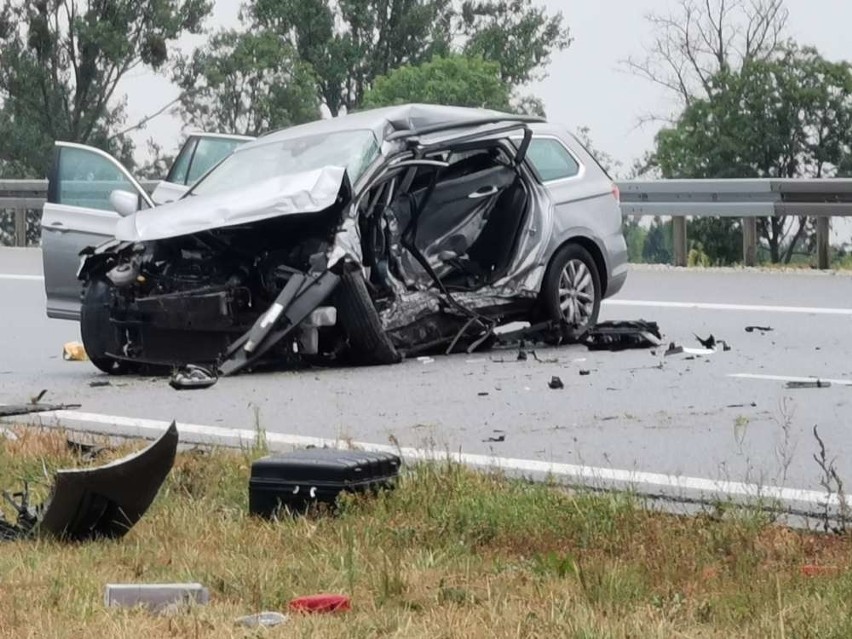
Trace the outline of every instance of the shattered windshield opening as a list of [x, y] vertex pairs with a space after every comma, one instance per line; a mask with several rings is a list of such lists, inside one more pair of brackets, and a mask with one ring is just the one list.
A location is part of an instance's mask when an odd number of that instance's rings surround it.
[[264, 181], [273, 177], [310, 171], [329, 166], [338, 166], [346, 169], [351, 181], [355, 182], [377, 156], [379, 149], [375, 135], [370, 130], [357, 130], [306, 136], [268, 143], [237, 150], [214, 169], [189, 192], [194, 195], [210, 195]]

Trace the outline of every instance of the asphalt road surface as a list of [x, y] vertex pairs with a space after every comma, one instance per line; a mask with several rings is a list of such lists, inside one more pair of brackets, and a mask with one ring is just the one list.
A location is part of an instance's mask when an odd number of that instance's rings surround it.
[[[109, 386], [91, 387], [89, 383], [108, 378], [86, 362], [67, 362], [60, 357], [63, 343], [80, 338], [76, 323], [46, 319], [40, 253], [33, 249], [0, 249], [0, 403], [19, 403], [47, 388], [44, 401], [80, 403], [86, 412], [242, 428], [263, 427], [266, 431], [384, 443], [393, 440], [408, 446], [612, 468], [819, 489], [820, 471], [812, 457], [818, 448], [812, 430], [815, 424], [842, 478], [852, 475], [852, 275], [814, 272], [777, 273], [749, 270], [690, 270], [648, 267], [632, 269], [624, 290], [603, 308], [602, 319], [650, 319], [658, 322], [667, 340], [698, 348], [694, 334], [726, 340], [732, 349], [707, 356], [662, 356], [662, 351], [589, 352], [584, 346], [537, 349], [535, 358], [518, 361], [514, 350], [435, 358], [428, 364], [413, 359], [396, 366], [265, 373], [224, 378], [206, 391], [175, 392], [163, 378], [113, 377]], [[812, 376], [832, 381], [830, 388], [786, 389], [786, 380]], [[546, 383], [557, 374], [566, 388], [552, 391]], [[772, 332], [744, 332], [747, 325], [772, 326]], [[486, 441], [504, 435], [503, 442]]]

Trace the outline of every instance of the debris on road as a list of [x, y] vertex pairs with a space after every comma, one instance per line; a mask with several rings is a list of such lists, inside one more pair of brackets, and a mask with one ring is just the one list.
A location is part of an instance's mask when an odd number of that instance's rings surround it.
[[288, 616], [278, 612], [270, 611], [264, 611], [256, 614], [244, 616], [235, 620], [235, 624], [241, 626], [250, 628], [263, 627], [273, 627], [285, 623], [289, 620]]
[[664, 354], [665, 357], [680, 354], [685, 354], [691, 356], [706, 356], [711, 355], [717, 352], [716, 350], [707, 348], [694, 348], [681, 346], [671, 342]]
[[774, 330], [771, 326], [745, 326], [745, 332], [750, 333], [755, 332], [753, 331], [758, 331], [762, 334], [766, 332], [770, 332]]
[[89, 360], [82, 342], [75, 341], [64, 344], [62, 355], [64, 361], [85, 361]]
[[215, 385], [218, 380], [217, 374], [212, 370], [202, 366], [190, 364], [174, 372], [170, 379], [169, 383], [171, 387], [177, 390], [204, 389]]
[[45, 504], [34, 507], [29, 505], [29, 492], [26, 483], [23, 491], [7, 497], [18, 513], [17, 524], [0, 520], [0, 540], [22, 539], [43, 532], [65, 541], [79, 541], [123, 537], [143, 516], [153, 501], [174, 463], [179, 437], [175, 422], [173, 422], [161, 437], [142, 451], [96, 468], [60, 470], [56, 471], [49, 501]]
[[591, 371], [586, 369], [583, 369], [579, 370], [579, 375], [582, 376], [589, 376], [591, 373]]
[[652, 348], [660, 345], [662, 338], [658, 325], [654, 322], [639, 320], [637, 321], [611, 321], [599, 323], [592, 329], [583, 335], [580, 340], [591, 351], [601, 350], [616, 351], [631, 349]]
[[292, 513], [303, 512], [313, 505], [324, 504], [333, 506], [340, 494], [344, 492], [361, 493], [395, 486], [401, 463], [400, 457], [392, 453], [324, 448], [313, 448], [266, 456], [252, 463], [249, 484], [249, 512], [253, 515], [269, 518], [284, 509]]
[[290, 601], [289, 608], [291, 612], [316, 613], [325, 613], [342, 612], [351, 610], [351, 601], [350, 597], [346, 595], [330, 594], [318, 594], [298, 597]]
[[826, 388], [831, 387], [831, 382], [818, 379], [803, 381], [788, 381], [785, 388], [792, 389]]
[[716, 341], [712, 333], [708, 338], [704, 339], [695, 334], [694, 335], [699, 343], [706, 349], [715, 350]]
[[483, 442], [488, 443], [499, 443], [503, 442], [507, 439], [506, 438], [505, 434], [502, 434], [495, 437], [490, 437], [484, 440], [483, 441]]
[[484, 392], [478, 392], [478, 396], [482, 397], [490, 395], [489, 394], [489, 392]]
[[199, 583], [164, 583], [162, 584], [107, 584], [105, 588], [104, 601], [106, 607], [124, 607], [128, 608], [143, 607], [152, 612], [163, 612], [176, 606], [203, 605], [209, 603], [209, 590]]
[[551, 389], [563, 389], [564, 385], [560, 377], [556, 376], [552, 376], [551, 380], [548, 383], [548, 387]]
[[106, 380], [94, 380], [89, 383], [89, 386], [93, 388], [107, 387], [112, 385], [110, 381]]
[[434, 363], [435, 360], [431, 357], [426, 356], [422, 356], [417, 358], [417, 362], [418, 361], [422, 364], [429, 364]]
[[758, 406], [757, 405], [756, 402], [752, 402], [749, 404], [743, 404], [745, 403], [737, 404], [731, 404], [727, 405], [727, 408], [741, 408], [750, 407], [754, 408]]
[[80, 404], [32, 404], [8, 405], [0, 405], [0, 417], [6, 417], [36, 413], [80, 408]]

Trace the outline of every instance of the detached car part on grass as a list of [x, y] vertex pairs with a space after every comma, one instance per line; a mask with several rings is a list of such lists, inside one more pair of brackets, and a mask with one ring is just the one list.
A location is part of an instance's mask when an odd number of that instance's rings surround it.
[[[118, 373], [146, 365], [175, 369], [188, 364], [210, 371], [210, 379], [184, 372], [185, 387], [204, 387], [219, 374], [229, 375], [257, 365], [264, 359], [388, 364], [420, 352], [472, 350], [492, 344], [496, 326], [519, 320], [556, 328], [555, 342], [578, 338], [596, 323], [601, 299], [620, 290], [626, 276], [626, 253], [617, 196], [608, 177], [589, 154], [535, 119], [479, 110], [410, 105], [366, 112], [292, 128], [245, 144], [215, 167], [178, 202], [132, 213], [118, 221], [114, 240], [87, 251], [77, 276], [84, 282], [81, 310], [81, 335], [91, 361], [105, 372]], [[539, 167], [527, 160], [536, 125], [540, 134]], [[574, 176], [560, 179], [553, 166], [561, 162], [577, 167]]]
[[0, 540], [20, 539], [43, 533], [66, 541], [82, 541], [103, 538], [121, 538], [141, 519], [152, 503], [173, 466], [179, 437], [174, 421], [161, 437], [142, 451], [98, 467], [60, 470], [56, 472], [51, 494], [43, 505], [30, 507], [27, 489], [14, 495], [4, 494], [5, 498], [18, 512], [17, 522], [13, 524], [0, 517]]

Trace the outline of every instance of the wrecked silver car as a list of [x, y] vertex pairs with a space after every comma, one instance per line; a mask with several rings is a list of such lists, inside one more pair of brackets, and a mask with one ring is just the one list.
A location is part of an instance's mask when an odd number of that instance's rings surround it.
[[[114, 239], [86, 251], [77, 275], [84, 285], [79, 315], [83, 342], [91, 361], [104, 372], [119, 373], [143, 364], [175, 367], [194, 363], [228, 375], [267, 360], [301, 359], [385, 365], [420, 352], [472, 350], [491, 344], [496, 327], [519, 320], [548, 326], [555, 341], [577, 338], [596, 323], [602, 298], [615, 294], [624, 284], [627, 260], [616, 187], [590, 154], [564, 129], [533, 118], [482, 110], [408, 104], [373, 110], [290, 128], [240, 145], [174, 202], [146, 209], [142, 194], [112, 191], [109, 199], [121, 217], [114, 222]], [[55, 221], [63, 209], [62, 194], [86, 190], [62, 181], [71, 171], [54, 166], [45, 214]]]

